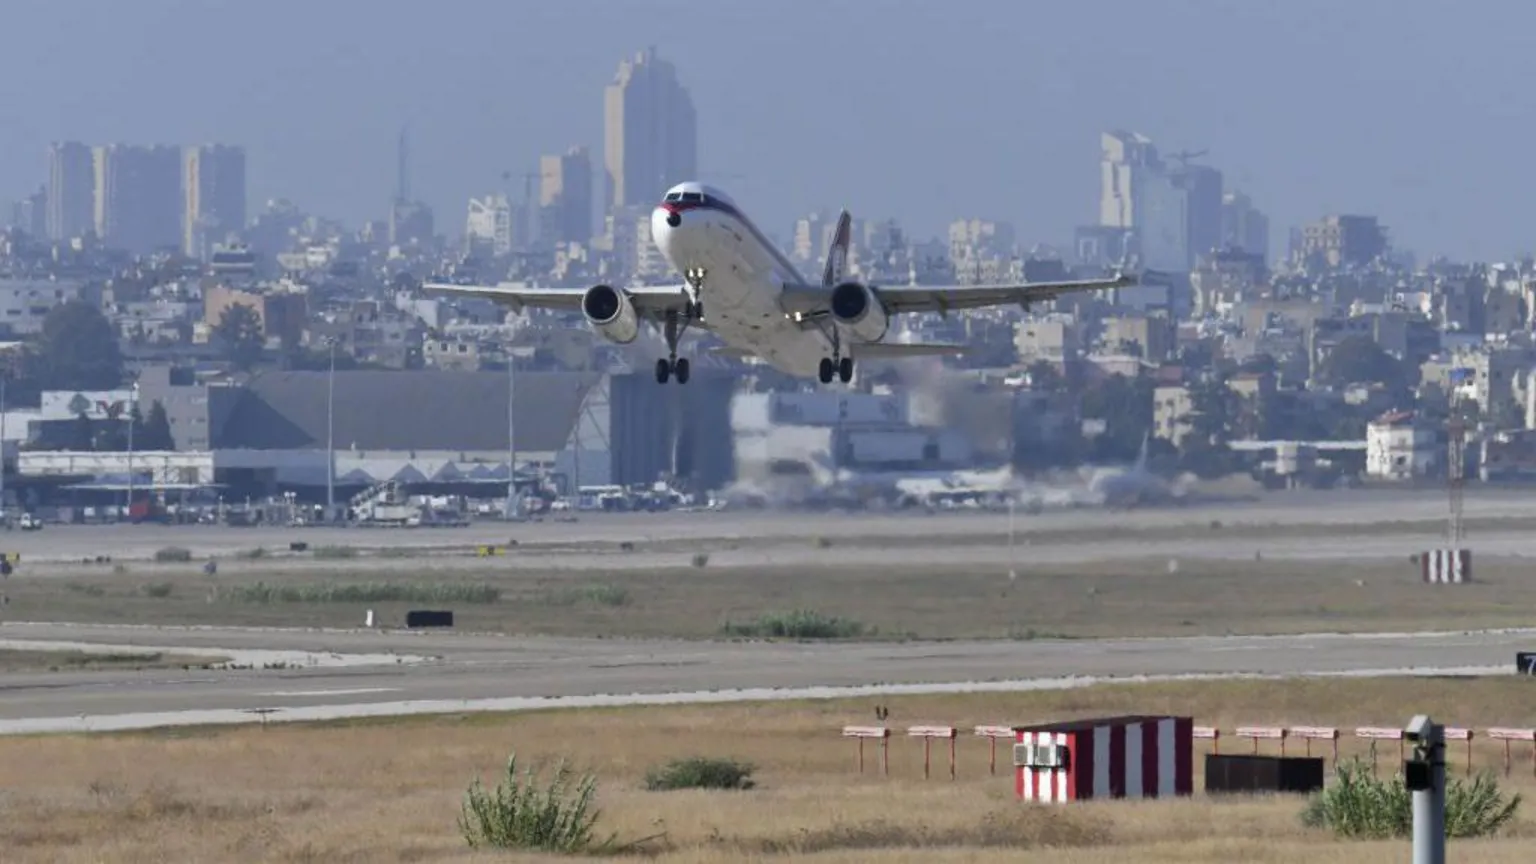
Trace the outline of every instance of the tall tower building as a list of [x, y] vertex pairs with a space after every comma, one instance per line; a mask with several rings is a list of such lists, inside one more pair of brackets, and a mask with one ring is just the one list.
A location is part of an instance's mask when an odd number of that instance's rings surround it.
[[1255, 207], [1250, 197], [1243, 192], [1234, 190], [1224, 193], [1222, 206], [1223, 242], [1225, 246], [1238, 248], [1267, 262], [1269, 253], [1269, 222], [1267, 216]]
[[589, 153], [586, 147], [573, 147], [562, 155], [546, 155], [542, 157], [540, 167], [539, 208], [539, 236], [544, 243], [588, 243], [592, 234], [592, 167]]
[[47, 234], [50, 239], [60, 241], [83, 235], [93, 229], [94, 221], [94, 173], [91, 147], [79, 142], [55, 142], [49, 146], [49, 178], [47, 190], [46, 221]]
[[244, 148], [215, 144], [186, 148], [183, 159], [185, 204], [183, 216], [183, 253], [192, 258], [205, 258], [211, 254], [213, 245], [224, 242], [229, 234], [243, 230], [246, 218], [246, 158]]
[[138, 254], [144, 254], [166, 248], [179, 249], [182, 244], [182, 159], [179, 147], [159, 145], [148, 147], [115, 144], [93, 148], [95, 223], [97, 233], [106, 244]]
[[511, 252], [513, 244], [513, 208], [507, 194], [494, 194], [481, 199], [470, 198], [466, 217], [465, 240], [468, 253], [488, 253], [492, 255], [505, 255]]
[[653, 47], [621, 63], [614, 80], [605, 90], [604, 151], [607, 178], [606, 207], [610, 210], [619, 207], [652, 207], [671, 185], [694, 178], [697, 171], [697, 137], [695, 109], [690, 94], [678, 81], [674, 65], [658, 58]]

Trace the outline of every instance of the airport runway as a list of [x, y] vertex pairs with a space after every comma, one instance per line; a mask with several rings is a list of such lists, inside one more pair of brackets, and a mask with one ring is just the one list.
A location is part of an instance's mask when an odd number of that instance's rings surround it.
[[[809, 644], [506, 638], [468, 634], [0, 624], [0, 640], [41, 640], [215, 653], [243, 662], [240, 651], [253, 650], [303, 651], [334, 655], [335, 665], [283, 670], [69, 672], [7, 675], [0, 682], [0, 733], [135, 728], [192, 723], [254, 722], [264, 710], [272, 720], [549, 707], [563, 704], [711, 701], [746, 697], [838, 695], [836, 688], [865, 688], [857, 692], [983, 689], [1022, 690], [1102, 679], [1190, 676], [1513, 672], [1513, 652], [1536, 645], [1536, 630], [1453, 634], [1326, 635], [1077, 641]], [[348, 655], [400, 655], [395, 662], [347, 664]]]

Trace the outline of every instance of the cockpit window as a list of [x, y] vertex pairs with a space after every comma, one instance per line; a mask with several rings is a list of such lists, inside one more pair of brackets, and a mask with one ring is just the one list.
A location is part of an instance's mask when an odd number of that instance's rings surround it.
[[682, 198], [682, 193], [673, 192], [665, 195], [664, 202], [679, 202]]
[[701, 193], [693, 192], [687, 192], [682, 194], [681, 199], [684, 203], [704, 203], [704, 197]]

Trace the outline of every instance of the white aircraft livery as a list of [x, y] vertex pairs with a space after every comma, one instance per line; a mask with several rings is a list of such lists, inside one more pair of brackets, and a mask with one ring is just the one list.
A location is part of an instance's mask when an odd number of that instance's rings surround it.
[[610, 341], [624, 345], [636, 340], [642, 320], [661, 326], [670, 355], [656, 361], [656, 381], [689, 381], [689, 360], [676, 356], [682, 335], [690, 327], [715, 334], [724, 345], [717, 352], [760, 359], [789, 375], [851, 382], [856, 359], [963, 353], [965, 346], [885, 342], [893, 318], [901, 313], [950, 311], [1013, 304], [1024, 307], [1074, 291], [1116, 288], [1137, 284], [1135, 278], [1120, 274], [1108, 279], [985, 285], [870, 285], [846, 277], [845, 266], [851, 234], [851, 216], [845, 209], [840, 216], [819, 284], [807, 281], [723, 191], [706, 184], [687, 182], [672, 187], [651, 215], [652, 239], [662, 255], [684, 278], [684, 284], [617, 287], [601, 284], [588, 288], [485, 286], [427, 283], [424, 290], [492, 299], [520, 311], [525, 307], [580, 311], [595, 330]]

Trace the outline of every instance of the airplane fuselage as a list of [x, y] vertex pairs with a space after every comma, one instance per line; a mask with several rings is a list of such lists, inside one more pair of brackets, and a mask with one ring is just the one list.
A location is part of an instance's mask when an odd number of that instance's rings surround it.
[[[706, 327], [729, 346], [750, 352], [786, 374], [802, 377], [816, 376], [821, 359], [833, 353], [832, 340], [818, 327], [805, 327], [785, 314], [780, 301], [785, 284], [804, 284], [795, 268], [746, 216], [718, 192], [707, 189], [709, 202], [665, 202], [651, 214], [652, 240], [671, 266], [684, 275], [701, 270], [705, 275], [698, 289]], [[693, 183], [677, 189], [699, 189]]]

